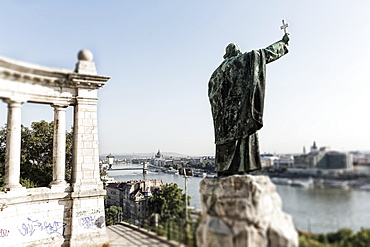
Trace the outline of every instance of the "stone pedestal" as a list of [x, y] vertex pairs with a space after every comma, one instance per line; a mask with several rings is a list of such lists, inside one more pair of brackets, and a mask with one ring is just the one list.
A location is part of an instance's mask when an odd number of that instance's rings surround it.
[[266, 246], [273, 247], [298, 247], [298, 235], [294, 225], [290, 216], [282, 211], [282, 203], [280, 198], [276, 191], [275, 186], [267, 176], [236, 175], [225, 178], [205, 178], [200, 183], [200, 188], [201, 200], [203, 211], [203, 217], [197, 232], [197, 246], [210, 246], [215, 247], [219, 246], [238, 247], [236, 246], [262, 247]]

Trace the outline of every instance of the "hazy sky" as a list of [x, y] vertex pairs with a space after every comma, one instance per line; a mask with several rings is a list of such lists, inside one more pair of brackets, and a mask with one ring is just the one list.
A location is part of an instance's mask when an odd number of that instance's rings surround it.
[[[226, 45], [231, 42], [238, 43], [243, 51], [265, 47], [278, 40], [284, 35], [280, 28], [282, 18], [290, 24], [288, 30], [291, 35], [290, 52], [280, 59], [267, 65], [267, 82], [263, 129], [259, 132], [261, 152], [300, 153], [305, 145], [307, 150], [314, 140], [320, 146], [330, 146], [334, 151], [370, 150], [370, 65], [370, 1], [324, 1], [320, 0], [302, 1], [226, 1], [208, 0], [160, 1], [14, 1], [7, 0], [1, 2], [0, 15], [0, 55], [46, 66], [73, 69], [77, 60], [76, 55], [80, 49], [86, 48], [93, 52], [98, 74], [112, 77], [99, 92], [99, 121], [100, 154], [155, 152], [159, 149], [164, 152], [175, 152], [192, 155], [214, 154], [213, 124], [207, 93], [208, 81], [215, 68], [221, 63]], [[23, 104], [22, 123], [29, 126], [32, 121], [53, 120], [53, 109], [49, 106]], [[0, 103], [0, 125], [6, 124], [6, 103]], [[68, 125], [72, 124], [72, 109], [68, 109]]]

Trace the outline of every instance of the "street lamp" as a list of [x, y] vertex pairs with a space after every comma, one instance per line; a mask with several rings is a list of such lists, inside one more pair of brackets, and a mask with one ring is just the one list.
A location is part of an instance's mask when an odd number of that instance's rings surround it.
[[185, 218], [187, 221], [188, 217], [188, 210], [187, 204], [188, 206], [187, 197], [187, 181], [188, 177], [193, 176], [193, 169], [189, 168], [179, 168], [179, 175], [183, 176], [185, 180]]
[[115, 158], [111, 153], [107, 156], [106, 157], [107, 162], [109, 166], [108, 170], [109, 169], [110, 170], [114, 161], [114, 157]]

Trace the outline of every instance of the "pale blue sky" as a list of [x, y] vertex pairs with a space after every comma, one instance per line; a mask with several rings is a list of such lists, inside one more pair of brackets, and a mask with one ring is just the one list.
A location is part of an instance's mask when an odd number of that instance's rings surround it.
[[[79, 50], [85, 48], [93, 52], [99, 75], [111, 76], [111, 80], [99, 92], [99, 114], [100, 154], [155, 152], [159, 149], [165, 152], [175, 152], [192, 155], [213, 154], [214, 148], [213, 125], [207, 93], [208, 80], [214, 69], [221, 63], [226, 45], [231, 42], [238, 43], [243, 51], [265, 47], [281, 38], [283, 34], [279, 27], [282, 19], [286, 19], [290, 26], [287, 30], [291, 33], [290, 54], [267, 66], [267, 87], [263, 130], [259, 131], [261, 152], [298, 153], [316, 141], [319, 146], [328, 146], [338, 151], [361, 150], [370, 150], [370, 133], [368, 109], [370, 105], [370, 71], [369, 67], [370, 41], [370, 1], [245, 1], [186, 0], [181, 1], [12, 1], [2, 1], [0, 12], [0, 55], [46, 66], [73, 69], [77, 60], [76, 55]], [[53, 117], [52, 107], [24, 104], [22, 115], [24, 125], [43, 119], [51, 121]], [[6, 122], [6, 106], [3, 102], [0, 106], [0, 125]], [[71, 108], [68, 112], [69, 124], [72, 117]]]

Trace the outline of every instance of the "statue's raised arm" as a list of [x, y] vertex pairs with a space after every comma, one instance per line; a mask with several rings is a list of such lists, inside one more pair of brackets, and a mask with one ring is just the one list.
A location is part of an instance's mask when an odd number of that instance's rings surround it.
[[282, 39], [276, 42], [264, 49], [265, 51], [265, 55], [266, 63], [269, 63], [274, 61], [279, 58], [288, 53], [288, 49], [287, 47], [290, 40], [289, 33], [285, 33]]

